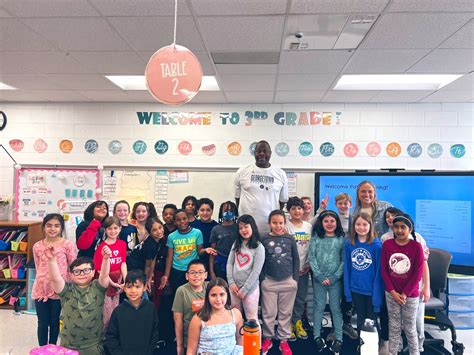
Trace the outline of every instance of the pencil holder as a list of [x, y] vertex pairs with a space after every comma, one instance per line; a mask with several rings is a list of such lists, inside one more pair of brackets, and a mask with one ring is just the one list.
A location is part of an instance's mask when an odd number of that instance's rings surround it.
[[27, 251], [28, 242], [19, 242], [19, 250], [24, 252]]
[[19, 296], [19, 301], [20, 307], [25, 307], [26, 305], [26, 297], [22, 296], [20, 298]]
[[12, 241], [11, 244], [11, 251], [18, 251], [19, 247], [19, 242], [16, 242]]
[[22, 268], [17, 269], [17, 278], [20, 279], [25, 279], [26, 275], [26, 271], [25, 268], [21, 267]]
[[11, 276], [13, 279], [17, 279], [19, 278], [18, 275], [18, 269], [11, 269]]
[[2, 240], [0, 240], [0, 251], [4, 251], [7, 250], [8, 246], [9, 248], [9, 243], [6, 242]]
[[7, 279], [11, 278], [11, 270], [8, 268], [4, 268], [6, 269], [3, 269], [4, 278]]

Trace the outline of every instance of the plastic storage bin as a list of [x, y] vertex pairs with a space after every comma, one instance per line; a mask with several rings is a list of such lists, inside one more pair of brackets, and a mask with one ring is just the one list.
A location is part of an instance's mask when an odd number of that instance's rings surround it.
[[450, 311], [449, 313], [449, 317], [453, 323], [454, 327], [457, 329], [474, 329], [474, 312], [454, 312]]
[[461, 277], [449, 276], [448, 281], [449, 279], [448, 291], [449, 289], [449, 295], [474, 295], [474, 277]]
[[461, 311], [465, 312], [467, 311], [474, 312], [474, 294], [473, 296], [465, 295], [450, 295], [449, 298], [449, 311], [452, 312]]

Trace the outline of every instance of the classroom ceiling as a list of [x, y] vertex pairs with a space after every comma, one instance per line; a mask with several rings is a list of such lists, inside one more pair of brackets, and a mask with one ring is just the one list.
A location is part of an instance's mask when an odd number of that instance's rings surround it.
[[[192, 103], [274, 103], [321, 102], [474, 102], [474, 0], [178, 0], [177, 43], [190, 48], [199, 58], [205, 75], [215, 75], [222, 91], [200, 91]], [[64, 102], [154, 102], [148, 91], [124, 91], [107, 80], [104, 75], [143, 75], [148, 60], [155, 51], [173, 41], [174, 0], [0, 0], [0, 81], [20, 90], [0, 91], [0, 101]], [[462, 78], [437, 91], [333, 91], [334, 85], [342, 74], [397, 74], [402, 73], [433, 74], [465, 74]], [[300, 41], [294, 36], [298, 32], [304, 33]]]

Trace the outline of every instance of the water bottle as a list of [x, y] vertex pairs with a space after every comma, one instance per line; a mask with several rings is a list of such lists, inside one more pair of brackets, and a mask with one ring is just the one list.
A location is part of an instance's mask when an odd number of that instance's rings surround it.
[[243, 336], [243, 355], [259, 355], [261, 346], [261, 339], [260, 328], [257, 320], [251, 319], [246, 322], [245, 321], [239, 333]]
[[360, 334], [361, 343], [360, 348], [360, 355], [377, 355], [379, 347], [378, 348], [379, 339], [377, 330], [375, 326], [375, 322], [371, 319], [365, 319], [364, 324], [361, 329]]

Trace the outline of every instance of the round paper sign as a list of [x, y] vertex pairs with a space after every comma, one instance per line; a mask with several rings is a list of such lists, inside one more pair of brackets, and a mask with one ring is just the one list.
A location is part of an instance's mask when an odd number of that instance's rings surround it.
[[155, 99], [165, 104], [178, 105], [189, 102], [197, 93], [201, 85], [202, 77], [202, 68], [196, 56], [187, 48], [179, 45], [171, 45], [163, 47], [153, 54], [147, 65], [145, 73], [146, 81], [148, 90]]

